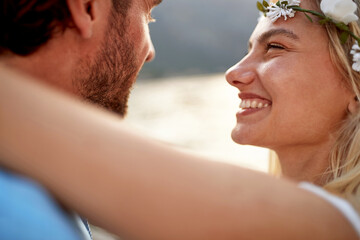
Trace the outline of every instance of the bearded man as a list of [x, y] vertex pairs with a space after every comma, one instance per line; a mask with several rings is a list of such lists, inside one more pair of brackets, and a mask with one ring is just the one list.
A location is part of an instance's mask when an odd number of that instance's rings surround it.
[[[153, 59], [155, 54], [154, 48], [149, 34], [148, 24], [152, 21], [151, 12], [154, 7], [160, 4], [161, 0], [2, 0], [0, 11], [0, 63], [10, 68], [28, 75], [51, 86], [124, 116], [126, 113], [129, 94], [139, 72], [144, 63]], [[60, 206], [38, 183], [0, 168], [0, 214], [0, 239], [90, 239], [90, 232], [86, 222], [82, 222], [78, 216]]]

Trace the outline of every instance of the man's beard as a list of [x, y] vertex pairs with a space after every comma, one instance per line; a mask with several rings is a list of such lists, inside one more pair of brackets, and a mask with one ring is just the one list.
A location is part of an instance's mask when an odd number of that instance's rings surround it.
[[75, 88], [81, 97], [88, 101], [99, 105], [124, 117], [127, 111], [127, 104], [131, 88], [137, 76], [139, 66], [136, 66], [136, 57], [133, 51], [133, 45], [126, 35], [126, 21], [122, 16], [113, 11], [109, 20], [109, 27], [105, 34], [104, 40], [96, 57], [92, 62], [88, 59], [80, 63], [80, 68], [78, 73], [74, 75], [86, 77], [76, 77], [73, 82]]

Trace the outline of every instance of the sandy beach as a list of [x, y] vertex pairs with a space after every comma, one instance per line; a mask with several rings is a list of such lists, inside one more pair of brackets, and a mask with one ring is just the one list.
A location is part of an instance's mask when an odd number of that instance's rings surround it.
[[[238, 145], [232, 142], [230, 135], [236, 121], [235, 114], [238, 108], [240, 102], [237, 95], [238, 91], [227, 83], [223, 74], [215, 74], [190, 77], [181, 77], [155, 80], [151, 81], [140, 81], [136, 83], [129, 101], [129, 111], [126, 122], [145, 134], [157, 139], [188, 149], [216, 161], [221, 161], [261, 171], [267, 171], [268, 167], [268, 150], [256, 147]], [[108, 234], [100, 229], [93, 228], [94, 240], [107, 240], [120, 239]]]

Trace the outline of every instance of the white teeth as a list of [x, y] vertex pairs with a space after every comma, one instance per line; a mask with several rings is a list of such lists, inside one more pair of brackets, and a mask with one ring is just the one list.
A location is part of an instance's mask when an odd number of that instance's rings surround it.
[[245, 100], [241, 101], [241, 103], [239, 107], [242, 109], [246, 109], [253, 108], [253, 109], [258, 108], [264, 108], [269, 107], [269, 104], [267, 103], [263, 104], [265, 103], [260, 102], [258, 103], [255, 99], [254, 101], [250, 100]]
[[239, 108], [240, 107], [241, 108], [245, 108], [245, 101], [241, 101]]
[[253, 101], [251, 104], [251, 108], [257, 108], [258, 104], [256, 101]]

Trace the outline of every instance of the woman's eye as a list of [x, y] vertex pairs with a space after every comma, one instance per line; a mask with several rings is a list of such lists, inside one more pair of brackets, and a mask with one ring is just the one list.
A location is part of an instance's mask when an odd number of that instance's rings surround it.
[[267, 51], [272, 50], [284, 50], [285, 48], [283, 45], [274, 43], [269, 43], [267, 46]]

